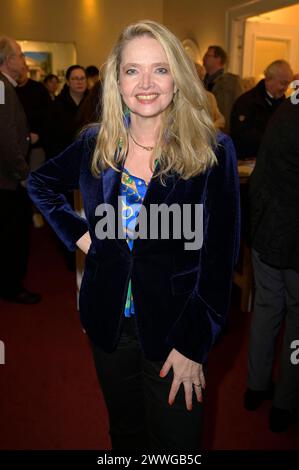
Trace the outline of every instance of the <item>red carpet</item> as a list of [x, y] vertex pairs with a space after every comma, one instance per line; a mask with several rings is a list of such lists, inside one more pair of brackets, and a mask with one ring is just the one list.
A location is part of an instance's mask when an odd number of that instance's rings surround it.
[[[87, 339], [80, 326], [76, 304], [75, 275], [67, 270], [50, 229], [45, 227], [33, 230], [32, 253], [27, 288], [42, 293], [44, 300], [37, 306], [21, 306], [0, 301], [0, 340], [5, 343], [6, 364], [0, 366], [0, 449], [109, 449], [110, 444], [107, 429], [107, 416], [102, 396], [99, 391]], [[246, 363], [249, 315], [240, 313], [237, 308], [238, 291], [233, 294], [233, 303], [228, 332], [215, 348], [210, 357], [207, 386], [204, 443], [204, 449], [299, 449], [299, 425], [294, 427], [286, 433], [275, 435], [268, 430], [267, 419], [270, 403], [264, 404], [258, 412], [246, 412], [241, 405], [247, 372]]]

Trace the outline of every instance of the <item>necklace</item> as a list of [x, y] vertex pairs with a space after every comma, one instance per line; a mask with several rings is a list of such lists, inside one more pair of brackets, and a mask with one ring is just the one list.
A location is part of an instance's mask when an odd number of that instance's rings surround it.
[[134, 143], [141, 148], [147, 151], [151, 151], [155, 148], [152, 146], [144, 146], [138, 143], [133, 137], [130, 131], [129, 130], [129, 134]]

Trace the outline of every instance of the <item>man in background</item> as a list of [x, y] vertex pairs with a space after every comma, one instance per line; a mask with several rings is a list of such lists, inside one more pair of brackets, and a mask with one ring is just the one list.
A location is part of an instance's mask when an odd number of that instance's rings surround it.
[[17, 96], [15, 88], [25, 65], [24, 56], [20, 46], [15, 40], [5, 37], [0, 37], [0, 79], [4, 86], [4, 103], [0, 105], [0, 204], [1, 218], [0, 241], [0, 297], [8, 301], [26, 304], [33, 304], [40, 301], [40, 295], [29, 292], [22, 284], [27, 271], [29, 251], [29, 236], [31, 224], [31, 205], [25, 189], [21, 184], [27, 177], [29, 170], [26, 160], [30, 143], [30, 135], [25, 114]]
[[233, 107], [231, 115], [231, 136], [233, 139], [239, 159], [256, 158], [267, 124], [270, 118], [285, 99], [285, 94], [289, 85], [293, 78], [293, 74], [290, 65], [285, 60], [276, 60], [269, 65], [264, 72], [265, 76], [256, 86], [238, 98]]
[[206, 72], [204, 79], [204, 84], [206, 89], [214, 94], [220, 111], [225, 119], [225, 123], [224, 132], [229, 133], [230, 116], [232, 107], [237, 98], [244, 92], [241, 81], [239, 76], [225, 71], [224, 68], [227, 63], [227, 55], [223, 48], [216, 45], [209, 46], [203, 58], [203, 62]]
[[[274, 432], [283, 432], [299, 419], [299, 366], [295, 349], [298, 345], [299, 334], [299, 143], [298, 139], [299, 119], [299, 106], [291, 97], [282, 104], [270, 120], [263, 138], [254, 170], [250, 179], [250, 189], [249, 193], [250, 207], [252, 256], [255, 281], [255, 296], [249, 347], [249, 365], [248, 386], [244, 398], [245, 408], [250, 411], [258, 409], [264, 400], [273, 398], [272, 406], [269, 417], [269, 427]], [[280, 369], [273, 394], [272, 372], [278, 335], [285, 318], [285, 323], [282, 349], [280, 359]]]
[[44, 85], [28, 77], [29, 68], [25, 63], [21, 76], [17, 79], [18, 87], [16, 87], [16, 91], [25, 113], [29, 126], [31, 138], [31, 143], [28, 160], [29, 162], [30, 171], [33, 171], [40, 167], [45, 161], [45, 155], [43, 138], [43, 134], [45, 131], [45, 126], [46, 116], [50, 102], [49, 95]]

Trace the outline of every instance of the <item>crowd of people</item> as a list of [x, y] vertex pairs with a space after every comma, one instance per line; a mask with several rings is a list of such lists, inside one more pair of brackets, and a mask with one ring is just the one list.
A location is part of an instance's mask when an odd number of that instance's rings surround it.
[[[151, 21], [143, 21], [125, 28], [107, 60], [103, 78], [96, 66], [71, 65], [66, 71], [63, 88], [57, 75], [50, 74], [40, 83], [31, 79], [20, 45], [13, 39], [0, 36], [0, 78], [5, 88], [5, 103], [0, 106], [0, 206], [4, 221], [1, 238], [0, 298], [10, 302], [33, 304], [41, 302], [41, 296], [26, 289], [24, 283], [28, 262], [32, 206], [27, 193], [70, 252], [79, 249], [85, 253], [86, 261], [80, 294], [80, 313], [83, 326], [90, 340], [98, 378], [108, 407], [112, 449], [193, 450], [200, 448], [203, 397], [205, 386], [205, 370], [208, 354], [226, 324], [234, 269], [238, 257], [240, 232], [238, 160], [249, 159], [257, 162], [241, 205], [248, 233], [242, 233], [251, 247], [255, 282], [255, 295], [250, 337], [248, 387], [244, 395], [244, 407], [253, 412], [267, 399], [274, 399], [268, 420], [272, 432], [286, 431], [298, 418], [299, 396], [299, 369], [290, 361], [291, 347], [299, 331], [299, 146], [296, 137], [299, 109], [286, 94], [294, 75], [289, 63], [279, 58], [266, 67], [264, 78], [246, 91], [240, 77], [226, 70], [228, 56], [220, 45], [211, 45], [203, 56], [203, 66], [191, 62], [179, 41], [166, 27]], [[144, 210], [162, 203], [167, 207], [203, 206], [202, 225], [194, 228], [202, 233], [202, 245], [194, 249], [186, 249], [187, 237], [185, 230], [178, 238], [176, 226], [165, 238], [163, 231], [156, 237], [137, 237]], [[273, 384], [272, 373], [276, 339], [285, 318], [286, 322], [278, 380]], [[72, 196], [74, 190], [81, 188], [86, 219], [75, 212]], [[98, 218], [103, 225], [117, 228], [115, 236], [98, 237]], [[100, 204], [112, 206], [117, 216], [95, 218]], [[155, 223], [151, 213], [148, 228]], [[75, 260], [67, 257], [70, 267]]]

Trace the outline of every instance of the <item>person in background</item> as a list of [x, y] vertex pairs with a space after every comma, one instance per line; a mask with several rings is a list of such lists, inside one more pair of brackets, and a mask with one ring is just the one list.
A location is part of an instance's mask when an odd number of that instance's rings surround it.
[[229, 133], [230, 131], [230, 118], [232, 106], [238, 97], [244, 92], [242, 84], [239, 76], [225, 71], [225, 67], [228, 60], [227, 55], [223, 48], [217, 45], [209, 46], [203, 58], [203, 64], [206, 71], [206, 74], [204, 78], [204, 84], [206, 89], [214, 94], [220, 111], [225, 119], [225, 123], [224, 132]]
[[[195, 69], [178, 39], [165, 27], [153, 21], [142, 21], [125, 28], [109, 56], [105, 72], [101, 126], [90, 127], [68, 148], [30, 176], [29, 189], [32, 198], [71, 251], [77, 246], [87, 255], [79, 302], [82, 324], [91, 341], [97, 372], [109, 412], [111, 441], [113, 449], [180, 451], [200, 449], [203, 391], [205, 387], [204, 366], [210, 351], [225, 323], [228, 311], [233, 270], [238, 250], [239, 230], [239, 182], [233, 145], [229, 137], [219, 132], [217, 144], [215, 129], [210, 116], [206, 94]], [[163, 207], [171, 211], [175, 207], [191, 215], [190, 222], [195, 221], [194, 235], [180, 231], [182, 219], [172, 221], [166, 235], [164, 223], [167, 217], [157, 214]], [[61, 193], [80, 187], [87, 221], [74, 212]], [[190, 247], [187, 242], [201, 234], [203, 238]], [[195, 214], [203, 203], [203, 222]], [[143, 234], [138, 236], [141, 225]], [[157, 227], [157, 235], [151, 231]]]
[[[216, 129], [223, 130], [225, 126], [225, 119], [224, 117], [219, 110], [215, 96], [210, 92], [206, 90], [208, 97], [210, 108], [210, 110], [213, 122]], [[199, 77], [203, 82], [205, 74], [205, 70], [203, 66], [198, 63], [194, 63]]]
[[82, 128], [88, 124], [101, 120], [102, 112], [102, 82], [99, 80], [92, 88], [80, 108], [78, 115], [78, 127]]
[[256, 158], [262, 138], [269, 120], [278, 107], [285, 99], [285, 94], [292, 79], [293, 75], [290, 65], [285, 60], [276, 60], [269, 65], [264, 72], [265, 76], [256, 86], [238, 98], [233, 107], [231, 114], [231, 136], [235, 145], [238, 159]]
[[[80, 131], [79, 112], [88, 94], [85, 70], [81, 65], [71, 65], [66, 72], [66, 83], [61, 92], [57, 97], [55, 101], [52, 102], [47, 115], [45, 129], [44, 128], [46, 156], [48, 160], [61, 152], [74, 141], [78, 132]], [[59, 244], [66, 263], [67, 268], [73, 272], [75, 269], [75, 254], [66, 249], [65, 245], [59, 241]], [[71, 206], [74, 206], [74, 192], [66, 189], [65, 196]]]
[[88, 94], [85, 70], [81, 65], [72, 65], [67, 69], [66, 76], [66, 83], [61, 92], [53, 102], [49, 109], [46, 121], [45, 131], [46, 139], [46, 148], [47, 158], [50, 158], [57, 154], [73, 142], [79, 127], [77, 120], [79, 110]]
[[[260, 148], [255, 168], [250, 179], [250, 189], [249, 193], [252, 247], [252, 255], [255, 283], [254, 313], [252, 318], [249, 348], [249, 365], [248, 386], [244, 398], [244, 405], [247, 410], [254, 411], [267, 399], [274, 397], [269, 417], [269, 427], [274, 432], [283, 432], [299, 418], [299, 372], [298, 368], [299, 348], [299, 216], [299, 148], [298, 134], [299, 124], [299, 104], [294, 104], [291, 97], [281, 105], [270, 120]], [[277, 338], [285, 317], [285, 326], [278, 378], [273, 392], [272, 372]]]
[[28, 75], [29, 70], [27, 65], [25, 63], [21, 76], [17, 79], [18, 87], [16, 87], [16, 91], [25, 112], [29, 125], [31, 137], [31, 143], [28, 160], [29, 160], [29, 167], [31, 171], [39, 167], [45, 160], [45, 155], [43, 137], [44, 125], [49, 104], [48, 94], [43, 84], [29, 78]]
[[[33, 171], [43, 164], [45, 160], [44, 139], [43, 133], [46, 115], [50, 103], [48, 94], [43, 84], [28, 77], [29, 69], [26, 63], [20, 77], [18, 80], [18, 86], [15, 88], [26, 115], [30, 129], [31, 143], [28, 156], [28, 162], [30, 171]], [[33, 206], [33, 221], [34, 227], [39, 227], [43, 226], [43, 219], [40, 213]]]
[[85, 68], [85, 70], [87, 81], [87, 87], [90, 91], [94, 86], [100, 79], [100, 73], [99, 68], [93, 65], [90, 65]]
[[13, 39], [6, 37], [0, 37], [0, 80], [4, 86], [4, 103], [0, 103], [0, 210], [1, 214], [0, 243], [1, 248], [0, 259], [0, 297], [7, 301], [24, 304], [36, 304], [41, 300], [41, 296], [26, 289], [23, 284], [27, 272], [30, 242], [31, 216], [31, 204], [25, 188], [22, 184], [28, 175], [29, 169], [27, 162], [30, 140], [30, 132], [24, 111], [16, 93], [15, 89], [25, 67], [25, 60], [20, 45]]
[[51, 100], [53, 101], [56, 99], [56, 95], [59, 87], [60, 81], [57, 75], [53, 74], [48, 74], [44, 79], [43, 81], [44, 85], [48, 92]]

